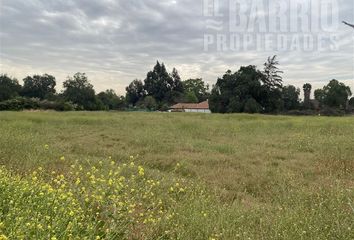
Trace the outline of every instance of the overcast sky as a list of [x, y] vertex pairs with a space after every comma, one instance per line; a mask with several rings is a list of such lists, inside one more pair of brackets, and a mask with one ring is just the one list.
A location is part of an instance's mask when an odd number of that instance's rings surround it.
[[[338, 0], [338, 27], [330, 33], [336, 36], [337, 50], [311, 51], [294, 50], [289, 48], [281, 51], [260, 48], [218, 51], [212, 43], [209, 49], [205, 49], [205, 34], [212, 36], [219, 34], [229, 37], [230, 33], [228, 26], [231, 14], [228, 0], [221, 0], [216, 16], [206, 15], [202, 0], [57, 0], [0, 0], [0, 73], [6, 73], [21, 80], [27, 75], [47, 73], [56, 76], [59, 90], [67, 75], [72, 75], [76, 72], [86, 72], [97, 91], [112, 88], [122, 95], [126, 86], [134, 79], [144, 79], [147, 72], [153, 67], [157, 60], [164, 62], [169, 71], [176, 67], [183, 79], [201, 77], [211, 85], [228, 69], [235, 71], [242, 65], [256, 65], [261, 66], [268, 56], [277, 54], [283, 71], [284, 84], [293, 84], [300, 87], [306, 82], [313, 84], [315, 88], [322, 86], [334, 78], [349, 84], [354, 92], [354, 30], [341, 23], [342, 19], [354, 23], [354, 4], [352, 0]], [[269, 14], [261, 10], [254, 14], [267, 17]], [[302, 35], [300, 31], [294, 34]]]

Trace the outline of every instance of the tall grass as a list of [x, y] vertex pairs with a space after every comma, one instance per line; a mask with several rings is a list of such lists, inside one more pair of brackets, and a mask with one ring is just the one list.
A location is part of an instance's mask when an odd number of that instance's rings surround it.
[[1, 112], [0, 118], [0, 239], [259, 239], [354, 239], [354, 195], [353, 191], [354, 175], [354, 122], [352, 118], [293, 117], [248, 115], [161, 114], [149, 113], [7, 113]]

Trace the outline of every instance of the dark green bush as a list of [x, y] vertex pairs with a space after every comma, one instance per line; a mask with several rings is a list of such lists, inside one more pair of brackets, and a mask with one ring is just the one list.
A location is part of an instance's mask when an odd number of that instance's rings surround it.
[[17, 98], [11, 99], [1, 102], [0, 103], [0, 110], [5, 111], [5, 110], [10, 111], [18, 111], [26, 109], [38, 109], [40, 101], [37, 99], [31, 98], [27, 98], [19, 97]]
[[0, 102], [0, 111], [11, 111], [32, 110], [40, 109], [45, 110], [67, 111], [72, 111], [77, 109], [76, 105], [70, 102], [58, 101], [59, 102], [45, 100], [41, 101], [39, 99], [33, 98], [29, 98], [20, 97], [16, 98]]
[[343, 116], [345, 115], [345, 111], [337, 108], [324, 107], [326, 108], [323, 108], [320, 112], [321, 115], [326, 116]]
[[262, 107], [261, 106], [254, 98], [250, 98], [250, 100], [249, 98], [245, 104], [244, 108], [244, 112], [249, 113], [258, 113], [262, 111]]

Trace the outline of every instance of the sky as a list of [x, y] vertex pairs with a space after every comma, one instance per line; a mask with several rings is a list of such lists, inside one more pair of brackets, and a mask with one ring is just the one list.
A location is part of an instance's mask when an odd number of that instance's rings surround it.
[[[354, 24], [354, 2], [350, 0], [311, 0], [322, 4], [317, 13], [312, 5], [306, 15], [307, 4], [310, 0], [142, 0], [0, 0], [0, 73], [5, 73], [20, 80], [29, 75], [47, 73], [56, 76], [58, 92], [66, 78], [77, 72], [85, 72], [97, 91], [113, 89], [120, 94], [124, 94], [126, 86], [134, 79], [144, 80], [146, 73], [152, 69], [157, 60], [164, 63], [170, 72], [174, 66], [179, 72], [182, 79], [201, 78], [211, 85], [228, 70], [237, 71], [242, 65], [256, 65], [261, 69], [268, 56], [277, 55], [283, 75], [284, 85], [291, 84], [301, 88], [304, 83], [311, 83], [314, 88], [320, 88], [334, 78], [346, 83], [354, 90], [354, 29], [342, 24], [343, 20]], [[282, 36], [288, 45], [280, 49], [279, 42], [273, 40]], [[314, 46], [305, 48], [305, 39]], [[319, 22], [320, 27], [313, 27], [313, 22]], [[322, 48], [315, 48], [320, 41]], [[285, 5], [272, 5], [279, 2]], [[285, 11], [281, 16], [281, 8]], [[308, 16], [308, 23], [304, 16]], [[270, 30], [271, 25], [276, 28]]]

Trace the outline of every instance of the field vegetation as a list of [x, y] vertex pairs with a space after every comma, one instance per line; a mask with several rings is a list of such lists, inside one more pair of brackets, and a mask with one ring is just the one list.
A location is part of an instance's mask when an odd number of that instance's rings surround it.
[[354, 239], [354, 122], [352, 117], [300, 117], [234, 114], [226, 115], [215, 114], [83, 112], [0, 112], [0, 239], [210, 239]]

